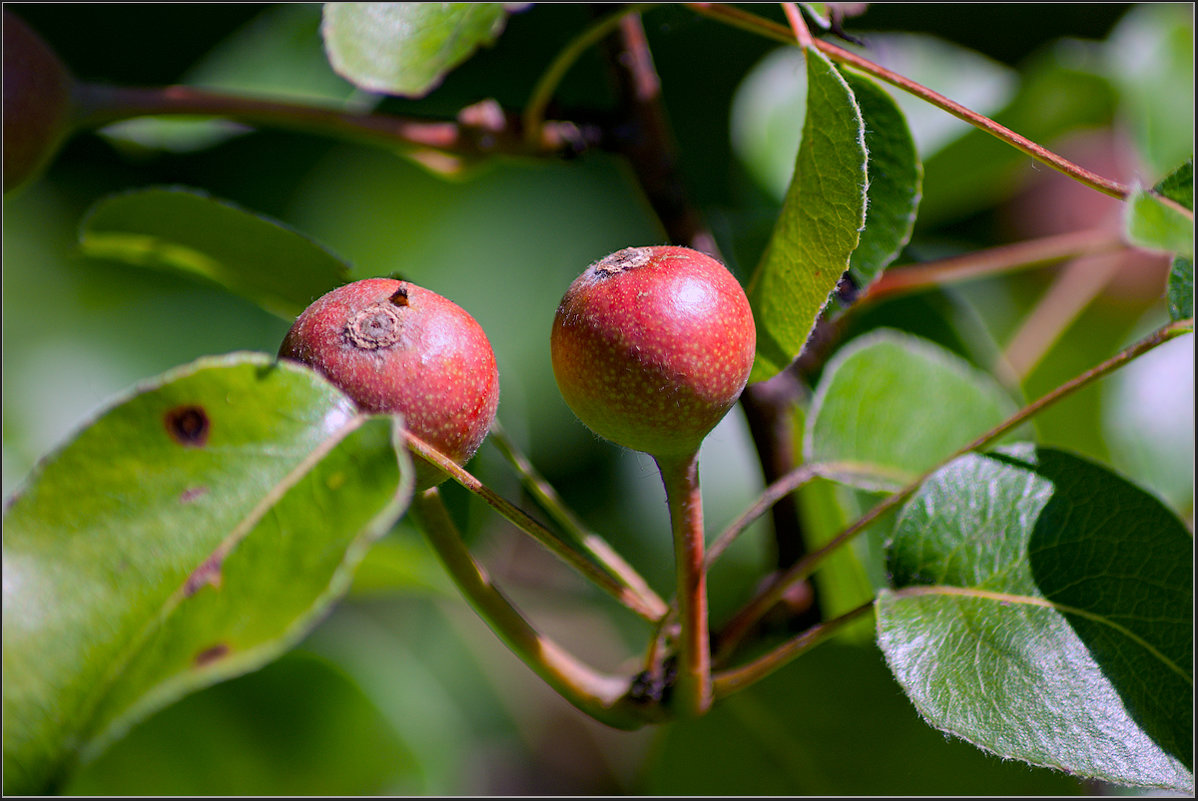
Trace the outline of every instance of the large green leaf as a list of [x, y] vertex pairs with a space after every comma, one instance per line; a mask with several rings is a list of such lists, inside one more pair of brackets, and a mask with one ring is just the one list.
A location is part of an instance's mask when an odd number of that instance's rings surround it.
[[480, 46], [492, 43], [503, 30], [510, 4], [498, 3], [325, 3], [322, 33], [329, 61], [336, 72], [355, 84], [367, 90], [411, 97], [423, 96], [440, 84], [446, 74], [466, 59]]
[[176, 270], [210, 280], [289, 320], [299, 315], [311, 302], [348, 278], [348, 267], [338, 258], [310, 240], [276, 222], [192, 190], [176, 188], [152, 188], [111, 196], [92, 206], [82, 226], [79, 243], [86, 254], [159, 269]]
[[850, 87], [828, 59], [812, 47], [806, 51], [808, 85], [806, 118], [791, 185], [769, 244], [748, 288], [757, 326], [757, 357], [750, 380], [766, 380], [787, 366], [800, 352], [830, 296], [848, 266], [865, 218], [867, 180], [864, 123]]
[[3, 549], [4, 791], [32, 794], [48, 790], [137, 719], [194, 689], [258, 667], [295, 642], [334, 598], [344, 592], [367, 544], [387, 530], [402, 512], [411, 480], [405, 452], [395, 447], [392, 419], [358, 416], [349, 400], [313, 372], [257, 353], [203, 359], [147, 383], [106, 411], [38, 469], [5, 513]]
[[889, 550], [888, 563], [895, 589], [881, 593], [877, 605], [879, 642], [895, 675], [921, 714], [934, 726], [1003, 756], [1120, 784], [1193, 791], [1192, 756], [1193, 540], [1183, 523], [1152, 496], [1096, 465], [1059, 451], [1021, 447], [1005, 453], [963, 456], [935, 474], [905, 508]]
[[935, 343], [890, 329], [882, 329], [859, 337], [840, 350], [829, 363], [816, 390], [806, 425], [804, 452], [809, 461], [855, 462], [874, 470], [876, 481], [862, 475], [857, 486], [863, 489], [893, 489], [912, 480], [1003, 421], [1017, 410], [1017, 405], [993, 378]]
[[898, 255], [910, 239], [915, 223], [921, 192], [922, 168], [913, 138], [902, 112], [890, 95], [869, 78], [847, 72], [845, 77], [852, 90], [864, 120], [869, 182], [865, 225], [850, 261], [850, 269], [860, 288], [869, 285]]

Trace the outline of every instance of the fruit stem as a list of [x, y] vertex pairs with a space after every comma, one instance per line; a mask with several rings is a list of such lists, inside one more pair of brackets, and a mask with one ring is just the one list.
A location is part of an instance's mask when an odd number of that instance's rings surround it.
[[437, 489], [433, 487], [415, 496], [411, 511], [450, 575], [479, 615], [516, 655], [566, 700], [598, 721], [619, 729], [632, 730], [646, 724], [646, 719], [633, 708], [620, 703], [628, 688], [627, 679], [597, 672], [581, 662], [551, 639], [539, 633], [491, 581], [484, 568], [473, 558], [452, 521]]
[[676, 589], [680, 626], [678, 649], [679, 662], [673, 704], [685, 716], [696, 717], [706, 713], [712, 702], [705, 563], [704, 558], [704, 525], [698, 473], [698, 450], [684, 457], [655, 457], [664, 483], [671, 522], [675, 556]]
[[643, 596], [630, 587], [622, 584], [577, 552], [554, 533], [522, 510], [496, 493], [463, 468], [410, 432], [405, 432], [408, 447], [414, 454], [444, 472], [453, 480], [467, 490], [479, 496], [510, 522], [529, 535], [590, 581], [611, 595], [623, 605], [648, 621], [656, 623], [666, 613], [666, 604], [655, 595]]
[[731, 620], [720, 633], [718, 659], [722, 661], [730, 655], [746, 632], [767, 612], [782, 599], [788, 587], [810, 576], [823, 560], [871, 524], [902, 504], [933, 474], [957, 458], [989, 446], [1043, 410], [1131, 362], [1145, 353], [1179, 336], [1194, 332], [1194, 319], [1190, 318], [1169, 323], [1100, 364], [1080, 374], [1024, 407], [999, 425], [949, 456], [897, 492], [882, 501], [820, 548], [809, 554], [786, 571], [779, 573], [745, 606]]
[[539, 473], [529, 459], [519, 451], [497, 420], [490, 429], [489, 440], [515, 468], [525, 488], [548, 514], [591, 556], [605, 568], [612, 576], [644, 600], [649, 607], [665, 609], [665, 604], [636, 570], [630, 565], [599, 535], [588, 530], [575, 513], [568, 507], [552, 485]]

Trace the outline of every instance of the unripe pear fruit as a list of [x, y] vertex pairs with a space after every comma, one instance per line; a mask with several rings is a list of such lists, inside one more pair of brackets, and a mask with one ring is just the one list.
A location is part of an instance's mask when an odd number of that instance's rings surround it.
[[680, 457], [696, 453], [703, 439], [727, 413], [745, 387], [754, 360], [755, 328], [750, 304], [738, 280], [717, 260], [688, 248], [672, 246], [625, 248], [591, 265], [567, 290], [557, 311], [551, 334], [551, 354], [554, 374], [563, 397], [580, 420], [599, 435], [618, 444], [659, 457]]
[[3, 190], [5, 194], [35, 178], [52, 158], [71, 129], [73, 77], [51, 48], [18, 17], [5, 10], [3, 14]]
[[[368, 413], [402, 413], [407, 430], [460, 465], [464, 465], [480, 446], [495, 419], [498, 402], [498, 372], [493, 350], [481, 326], [462, 308], [434, 292], [405, 281], [378, 278], [362, 280], [339, 287], [316, 300], [298, 318], [283, 340], [278, 356], [306, 364], [323, 375]], [[443, 481], [444, 473], [417, 459], [416, 486], [420, 491]]]

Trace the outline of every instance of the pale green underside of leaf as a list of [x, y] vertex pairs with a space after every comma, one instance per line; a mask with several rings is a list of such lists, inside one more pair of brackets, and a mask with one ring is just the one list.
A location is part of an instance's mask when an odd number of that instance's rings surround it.
[[1128, 243], [1145, 249], [1173, 253], [1189, 259], [1193, 259], [1194, 225], [1193, 217], [1172, 206], [1167, 205], [1154, 195], [1138, 188], [1132, 192], [1126, 203], [1125, 232]]
[[757, 329], [757, 357], [750, 380], [766, 380], [787, 366], [799, 354], [838, 281], [847, 268], [864, 222], [867, 182], [864, 125], [851, 89], [829, 60], [813, 48], [806, 53], [808, 79], [806, 119], [793, 179], [775, 229], [748, 290]]
[[863, 117], [868, 158], [868, 196], [865, 225], [850, 261], [850, 270], [859, 288], [866, 288], [897, 257], [912, 235], [921, 194], [922, 168], [914, 140], [901, 110], [889, 94], [869, 78], [849, 72], [845, 74]]
[[141, 717], [195, 689], [260, 666], [294, 643], [346, 588], [367, 544], [387, 530], [402, 513], [411, 482], [406, 453], [396, 447], [393, 419], [358, 416], [350, 402], [313, 372], [257, 353], [205, 358], [145, 384], [107, 410], [39, 468], [5, 513], [3, 554], [4, 780], [6, 793], [41, 793]]
[[507, 17], [507, 3], [325, 3], [322, 33], [329, 62], [338, 74], [366, 90], [410, 97], [421, 97], [439, 85], [448, 72], [471, 56], [478, 47], [492, 43], [501, 32]]
[[877, 604], [878, 640], [897, 679], [928, 723], [999, 755], [1114, 783], [1192, 792], [1192, 539], [1184, 525], [1153, 497], [1101, 467], [1062, 452], [1019, 446], [1002, 454], [965, 456], [935, 474], [905, 508], [887, 553], [894, 589], [881, 592]]
[[[882, 329], [858, 338], [839, 351], [826, 367], [813, 399], [806, 426], [804, 452], [807, 459], [819, 462], [852, 462], [872, 466], [878, 478], [890, 474], [912, 480], [1010, 416], [1019, 408], [996, 380], [935, 343], [894, 330]], [[886, 490], [894, 487], [862, 476], [845, 475], [844, 482], [866, 490]]]
[[344, 262], [312, 241], [281, 224], [196, 191], [179, 188], [152, 188], [111, 196], [96, 203], [86, 216], [80, 231], [80, 245], [84, 254], [150, 268], [181, 272], [208, 280], [290, 321], [299, 315], [312, 301], [346, 280], [350, 271]]

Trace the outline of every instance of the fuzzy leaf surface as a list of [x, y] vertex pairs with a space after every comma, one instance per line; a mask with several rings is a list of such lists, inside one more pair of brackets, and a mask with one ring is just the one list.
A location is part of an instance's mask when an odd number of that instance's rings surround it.
[[769, 244], [748, 288], [757, 328], [757, 357], [750, 380], [766, 380], [785, 368], [801, 351], [817, 319], [847, 268], [865, 219], [867, 180], [864, 123], [850, 86], [827, 58], [813, 48], [806, 50], [807, 88], [807, 110], [793, 178]]
[[508, 14], [508, 3], [434, 3], [400, 2], [396, 3], [325, 3], [322, 33], [329, 62], [339, 75], [365, 90], [409, 97], [422, 97], [440, 84], [447, 73], [471, 56], [478, 47], [492, 43], [502, 31]]
[[146, 383], [105, 411], [42, 465], [5, 512], [3, 548], [4, 792], [44, 793], [140, 718], [195, 689], [259, 667], [295, 643], [348, 585], [366, 546], [392, 525], [405, 508], [411, 478], [405, 451], [396, 448], [393, 419], [358, 416], [349, 400], [313, 372], [257, 353], [205, 358]]
[[179, 188], [152, 188], [111, 196], [96, 203], [85, 217], [80, 234], [80, 246], [85, 254], [151, 268], [182, 272], [209, 280], [291, 321], [315, 299], [349, 278], [348, 265], [310, 239], [274, 221], [195, 191]]
[[962, 456], [935, 474], [905, 507], [886, 555], [894, 589], [881, 592], [876, 605], [879, 643], [900, 685], [929, 724], [999, 755], [1119, 784], [1192, 792], [1193, 542], [1187, 528], [1159, 500], [1103, 468], [1061, 451], [1020, 446], [1001, 453]]

